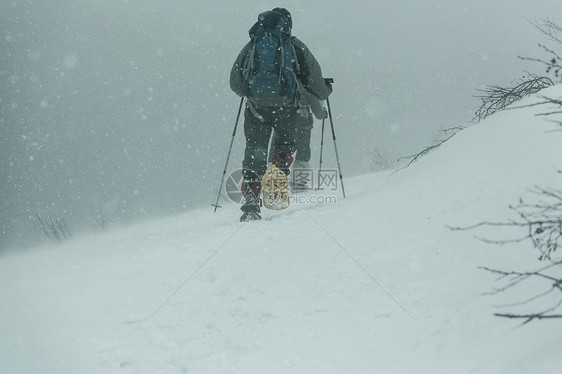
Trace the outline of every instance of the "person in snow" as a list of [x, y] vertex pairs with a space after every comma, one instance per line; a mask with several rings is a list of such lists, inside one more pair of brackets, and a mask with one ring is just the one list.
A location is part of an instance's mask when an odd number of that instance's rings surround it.
[[[274, 146], [275, 152], [272, 157], [272, 162], [287, 175], [293, 160], [292, 155], [296, 148], [295, 133], [299, 115], [299, 100], [288, 99], [282, 95], [264, 92], [252, 97], [248, 93], [248, 73], [256, 64], [254, 54], [256, 44], [254, 38], [241, 49], [232, 67], [230, 77], [230, 87], [239, 97], [247, 97], [244, 115], [245, 153], [242, 165], [243, 169], [242, 193], [244, 197], [244, 203], [241, 208], [243, 214], [240, 221], [261, 220], [260, 211], [261, 179], [266, 171], [268, 146], [273, 128], [277, 134]], [[331, 84], [323, 78], [321, 68], [316, 59], [305, 44], [294, 36], [290, 36], [291, 51], [286, 48], [279, 48], [282, 54], [286, 52], [291, 53], [292, 61], [285, 62], [288, 71], [296, 76], [298, 91], [305, 90], [319, 100], [326, 100], [332, 91]], [[290, 35], [292, 27], [292, 18], [290, 12], [283, 8], [275, 8], [259, 15], [258, 21], [250, 30], [251, 37], [267, 23], [279, 25], [283, 22], [283, 33]], [[259, 83], [252, 80], [250, 84]]]
[[[311, 150], [310, 143], [314, 120], [313, 115], [319, 120], [328, 119], [328, 113], [322, 102], [305, 90], [300, 95], [299, 107], [296, 126], [296, 133], [295, 137], [296, 143], [296, 156], [294, 157], [293, 170], [310, 170], [312, 169], [309, 163], [311, 156]], [[269, 153], [271, 157], [278, 151], [274, 148], [276, 144], [276, 132], [274, 132]]]

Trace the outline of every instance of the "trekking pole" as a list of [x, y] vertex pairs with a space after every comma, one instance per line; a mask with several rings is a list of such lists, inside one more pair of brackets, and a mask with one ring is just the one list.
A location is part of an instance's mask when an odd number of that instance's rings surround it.
[[218, 205], [224, 182], [231, 153], [232, 148], [236, 133], [239, 120], [244, 99], [242, 96], [239, 106], [235, 124], [226, 160], [225, 166], [224, 168], [220, 185], [219, 190], [215, 204], [211, 205], [215, 207], [214, 212], [218, 211], [216, 209], [222, 206]]
[[[345, 197], [345, 192], [342, 173], [341, 168], [336, 141], [336, 137], [335, 132], [333, 120], [329, 98], [326, 99], [326, 100], [331, 127], [333, 140], [338, 169], [342, 190], [343, 196], [344, 199]], [[333, 78], [325, 78], [326, 82], [330, 83], [334, 82]]]
[[322, 165], [323, 159], [322, 160], [323, 154], [324, 136], [325, 122], [325, 118], [323, 118], [322, 123], [321, 137], [320, 156], [319, 167], [319, 171], [323, 170], [322, 169]]

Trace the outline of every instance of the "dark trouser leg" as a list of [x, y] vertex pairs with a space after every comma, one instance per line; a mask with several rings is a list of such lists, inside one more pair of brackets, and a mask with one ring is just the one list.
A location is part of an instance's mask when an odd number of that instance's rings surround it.
[[311, 131], [313, 127], [313, 121], [312, 113], [308, 110], [309, 115], [305, 117], [299, 117], [296, 128], [296, 149], [297, 151], [296, 160], [306, 162], [310, 161], [311, 155], [311, 150], [310, 146], [311, 136]]
[[245, 202], [241, 209], [245, 212], [260, 212], [261, 179], [265, 173], [267, 165], [267, 149], [273, 127], [277, 134], [274, 146], [276, 152], [272, 157], [279, 168], [288, 174], [292, 159], [292, 154], [295, 150], [295, 127], [297, 115], [297, 108], [280, 108], [258, 107], [254, 110], [247, 108], [245, 112], [244, 130], [246, 142], [245, 154], [243, 162], [243, 175], [242, 192], [245, 198]]
[[[310, 146], [311, 138], [311, 131], [313, 127], [313, 119], [310, 117], [306, 118], [302, 118], [298, 115], [297, 120], [295, 138], [295, 145], [296, 155], [295, 159], [298, 161], [302, 161], [306, 162], [310, 161], [311, 155], [311, 150]], [[268, 156], [268, 162], [272, 160], [272, 155], [280, 151], [274, 147], [278, 141], [277, 136], [277, 132], [274, 131]]]
[[[272, 129], [272, 124], [255, 117], [251, 110], [248, 107], [245, 112], [244, 132], [246, 143], [245, 154], [242, 166], [245, 174], [251, 172], [255, 173], [259, 179], [265, 174], [267, 163], [267, 149]], [[260, 113], [265, 118], [264, 114]]]
[[298, 118], [297, 108], [289, 107], [284, 108], [277, 108], [274, 113], [274, 121], [273, 125], [275, 129], [274, 143], [273, 147], [275, 151], [272, 157], [272, 160], [274, 164], [288, 175], [291, 164], [293, 159], [292, 156], [296, 149], [296, 142], [295, 138], [296, 134], [296, 125]]
[[244, 129], [246, 144], [244, 160], [242, 164], [243, 170], [243, 182], [241, 188], [246, 201], [240, 209], [245, 212], [260, 212], [260, 207], [261, 179], [265, 173], [267, 164], [267, 149], [272, 129], [272, 126], [256, 117], [249, 108], [246, 108], [245, 113]]
[[296, 133], [297, 131], [296, 140], [296, 150], [297, 148], [296, 160], [301, 161], [308, 162], [311, 157], [311, 150], [310, 146], [311, 136], [311, 128], [297, 128]]

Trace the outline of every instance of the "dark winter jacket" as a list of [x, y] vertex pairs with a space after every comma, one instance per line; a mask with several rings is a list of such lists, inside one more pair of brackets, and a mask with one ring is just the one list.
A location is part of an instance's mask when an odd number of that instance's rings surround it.
[[[298, 64], [298, 68], [296, 72], [297, 77], [308, 92], [312, 94], [320, 100], [326, 100], [331, 92], [331, 87], [327, 86], [322, 75], [321, 67], [306, 45], [296, 37], [292, 36], [291, 40], [294, 47]], [[244, 96], [243, 89], [243, 68], [248, 49], [251, 43], [249, 42], [241, 51], [233, 65], [230, 76], [230, 85], [232, 90], [239, 96]]]
[[316, 118], [320, 120], [328, 117], [325, 109], [321, 101], [307, 92], [306, 93], [301, 94], [300, 101], [299, 105], [301, 109], [303, 108], [310, 109]]

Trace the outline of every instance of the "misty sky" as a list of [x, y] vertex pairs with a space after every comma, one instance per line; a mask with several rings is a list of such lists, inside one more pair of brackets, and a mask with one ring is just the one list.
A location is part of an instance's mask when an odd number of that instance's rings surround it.
[[[216, 1], [210, 2], [134, 0], [30, 1], [3, 1], [0, 5], [0, 250], [12, 244], [25, 245], [42, 236], [32, 221], [33, 215], [62, 217], [72, 231], [97, 229], [96, 218], [117, 224], [184, 211], [194, 207], [210, 208], [218, 189], [239, 101], [229, 88], [228, 77], [233, 60], [248, 39], [248, 31], [260, 12], [281, 5], [293, 13], [293, 34], [305, 42], [321, 64], [324, 74], [335, 78], [331, 102], [344, 178], [372, 171], [372, 154], [376, 150], [390, 162], [424, 149], [439, 137], [439, 130], [469, 124], [478, 106], [477, 89], [489, 85], [511, 85], [527, 71], [544, 75], [543, 67], [516, 57], [549, 58], [537, 44], [547, 41], [529, 22], [549, 17], [557, 23], [562, 6], [559, 0], [383, 1]], [[244, 144], [240, 125], [228, 170], [240, 168]], [[313, 167], [317, 161], [321, 124], [317, 121], [313, 135]], [[324, 166], [335, 165], [331, 143], [326, 142]]]

